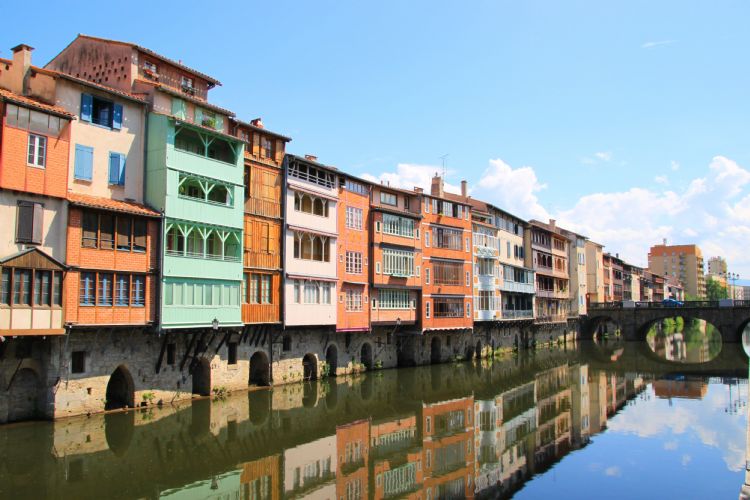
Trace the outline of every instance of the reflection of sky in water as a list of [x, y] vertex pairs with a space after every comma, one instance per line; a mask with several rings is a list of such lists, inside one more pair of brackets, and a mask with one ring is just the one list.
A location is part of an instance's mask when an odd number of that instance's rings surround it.
[[[717, 383], [710, 385], [703, 400], [681, 399], [662, 399], [656, 397], [651, 386], [609, 421], [607, 430], [593, 437], [590, 445], [566, 456], [550, 471], [533, 479], [517, 494], [515, 498], [700, 498], [736, 498], [744, 481], [745, 445], [747, 417], [743, 410], [734, 415], [724, 411], [730, 404], [729, 386]], [[747, 401], [747, 385], [732, 385], [731, 393], [733, 403], [740, 395], [743, 401]]]

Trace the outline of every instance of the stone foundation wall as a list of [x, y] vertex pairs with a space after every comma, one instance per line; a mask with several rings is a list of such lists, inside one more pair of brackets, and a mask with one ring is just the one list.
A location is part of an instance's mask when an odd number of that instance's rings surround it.
[[[324, 328], [299, 328], [283, 330], [280, 326], [251, 326], [243, 332], [176, 331], [161, 335], [139, 329], [73, 330], [65, 337], [25, 340], [9, 339], [4, 342], [0, 364], [0, 423], [35, 418], [59, 418], [105, 411], [114, 405], [141, 406], [168, 404], [190, 399], [196, 394], [220, 396], [228, 392], [244, 390], [253, 385], [280, 385], [333, 374], [341, 376], [365, 371], [469, 359], [490, 356], [497, 351], [572, 340], [577, 337], [577, 325], [504, 325], [477, 323], [474, 329], [431, 332], [421, 335], [403, 333], [392, 327], [377, 327], [370, 333], [340, 333]], [[283, 393], [291, 401], [300, 401], [313, 396], [291, 387]], [[77, 359], [83, 371], [74, 374], [73, 357]]]

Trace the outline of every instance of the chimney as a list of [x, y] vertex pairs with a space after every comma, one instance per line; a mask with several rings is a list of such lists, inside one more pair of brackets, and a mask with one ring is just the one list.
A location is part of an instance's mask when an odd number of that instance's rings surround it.
[[260, 117], [251, 120], [251, 124], [256, 127], [262, 129], [264, 128], [264, 126]]
[[422, 194], [423, 192], [423, 188], [415, 186], [414, 188], [414, 192], [418, 194]]
[[431, 188], [431, 195], [442, 198], [444, 195], [444, 186], [443, 179], [436, 174], [432, 179]]
[[21, 44], [11, 49], [13, 53], [13, 62], [10, 74], [10, 80], [8, 86], [10, 91], [20, 95], [25, 95], [27, 88], [27, 81], [29, 74], [29, 70], [31, 66], [31, 52], [35, 49], [25, 44]]
[[466, 180], [462, 180], [461, 183], [461, 194], [463, 197], [467, 197], [468, 196], [467, 191], [468, 193], [468, 184]]
[[663, 238], [663, 246], [667, 246], [667, 239], [665, 238]]
[[549, 225], [552, 231], [553, 229], [553, 232], [556, 228], [556, 220], [554, 219], [549, 219]]
[[305, 154], [304, 158], [310, 161], [314, 161], [316, 162], [318, 158], [317, 157], [317, 156], [309, 154]]

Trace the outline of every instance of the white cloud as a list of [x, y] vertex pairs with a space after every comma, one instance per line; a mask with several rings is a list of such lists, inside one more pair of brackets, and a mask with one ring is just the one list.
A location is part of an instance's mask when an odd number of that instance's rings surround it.
[[669, 184], [669, 181], [667, 177], [668, 176], [662, 175], [654, 177], [654, 181], [657, 183], [666, 185]]
[[607, 162], [611, 161], [612, 157], [613, 156], [611, 152], [597, 152], [593, 155], [597, 158], [603, 161]]
[[672, 170], [675, 171], [679, 170], [680, 166], [679, 162], [675, 161], [676, 160], [671, 160], [670, 165]]
[[546, 185], [540, 183], [533, 168], [528, 166], [523, 166], [515, 169], [500, 159], [490, 160], [490, 166], [485, 170], [472, 195], [479, 199], [490, 203], [521, 217], [545, 220], [549, 218], [548, 212], [539, 202], [537, 193], [545, 189]]
[[614, 477], [618, 477], [622, 475], [622, 472], [619, 466], [612, 466], [605, 469], [604, 473], [608, 476]]
[[[424, 165], [404, 163], [399, 163], [396, 168], [396, 172], [389, 172], [383, 173], [376, 177], [371, 174], [363, 174], [363, 178], [372, 182], [387, 184], [391, 186], [406, 189], [411, 189], [415, 187], [420, 187], [429, 192], [433, 175], [442, 173], [442, 167], [431, 165]], [[460, 193], [460, 186], [445, 182], [444, 189], [449, 192]], [[450, 176], [453, 172], [449, 170], [448, 175]]]
[[[582, 157], [580, 160], [581, 163], [585, 165], [595, 165], [599, 163], [606, 162], [611, 162], [613, 159], [613, 153], [609, 151], [600, 151], [594, 153], [590, 156]], [[623, 161], [619, 164], [623, 165], [627, 163]]]
[[662, 40], [658, 41], [652, 41], [643, 43], [641, 46], [642, 49], [650, 49], [654, 48], [673, 44], [677, 42], [677, 40]]

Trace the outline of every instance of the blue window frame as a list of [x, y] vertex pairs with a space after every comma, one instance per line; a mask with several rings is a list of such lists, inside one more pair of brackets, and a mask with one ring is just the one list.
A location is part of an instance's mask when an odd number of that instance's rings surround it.
[[75, 149], [74, 179], [91, 181], [93, 172], [93, 153], [94, 151], [92, 147], [76, 144]]
[[132, 286], [131, 288], [132, 298], [131, 302], [132, 306], [143, 307], [145, 303], [145, 276], [134, 275], [132, 278]]
[[87, 306], [95, 306], [95, 297], [96, 273], [88, 273], [81, 273], [79, 300], [80, 305]]
[[122, 105], [88, 94], [81, 94], [81, 106], [79, 115], [81, 121], [92, 123], [117, 130], [121, 130], [123, 119], [123, 109]]
[[115, 286], [115, 306], [128, 306], [130, 302], [130, 275], [117, 275]]

